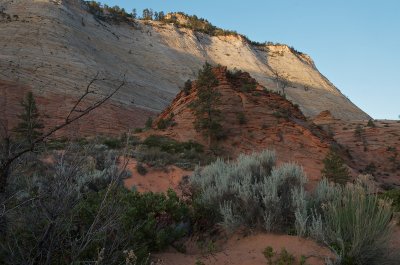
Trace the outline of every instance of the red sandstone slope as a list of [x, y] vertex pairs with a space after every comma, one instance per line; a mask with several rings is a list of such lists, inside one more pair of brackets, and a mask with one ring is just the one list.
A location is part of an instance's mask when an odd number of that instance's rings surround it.
[[[214, 71], [219, 81], [218, 90], [222, 95], [219, 107], [223, 117], [222, 126], [226, 134], [226, 138], [218, 142], [218, 148], [231, 157], [235, 157], [241, 153], [248, 153], [265, 149], [274, 149], [278, 157], [278, 162], [296, 162], [303, 165], [311, 181], [320, 179], [320, 172], [323, 166], [322, 161], [326, 155], [333, 140], [322, 130], [307, 120], [298, 107], [278, 94], [269, 92], [259, 85], [252, 91], [247, 92], [242, 89], [243, 84], [255, 82], [248, 73], [242, 73], [235, 78], [228, 77], [226, 67], [217, 67]], [[158, 118], [155, 123], [161, 119], [168, 119], [172, 112], [174, 125], [164, 130], [153, 129], [145, 133], [146, 135], [153, 134], [164, 135], [182, 141], [195, 140], [206, 146], [207, 142], [200, 132], [196, 132], [193, 125], [194, 117], [189, 105], [196, 97], [196, 88], [194, 82], [191, 92], [187, 95], [183, 92], [179, 93], [171, 104]], [[239, 122], [238, 115], [244, 116], [246, 121], [243, 125]]]
[[[75, 122], [62, 131], [58, 132], [58, 135], [67, 135], [78, 138], [100, 134], [113, 135], [119, 135], [124, 132], [129, 128], [134, 128], [142, 125], [149, 116], [154, 114], [143, 109], [123, 106], [110, 99], [103, 105], [85, 117]], [[34, 93], [35, 98], [43, 120], [45, 125], [48, 129], [58, 124], [62, 123], [78, 98], [73, 97], [66, 93], [52, 92], [47, 92], [43, 93]], [[31, 91], [30, 87], [22, 86], [12, 82], [0, 80], [0, 121], [6, 124], [8, 129], [12, 129], [18, 122], [16, 115], [22, 111], [20, 103], [27, 92]], [[84, 103], [89, 104], [94, 101], [85, 101]]]
[[[367, 173], [372, 174], [378, 183], [400, 186], [400, 121], [378, 120], [368, 126], [368, 121], [361, 121], [345, 122], [334, 117], [329, 111], [325, 111], [313, 119], [314, 123], [322, 127], [328, 133], [333, 136], [336, 142], [346, 149], [347, 149], [350, 156], [346, 162], [359, 173]], [[361, 128], [359, 135], [355, 133], [357, 127]]]

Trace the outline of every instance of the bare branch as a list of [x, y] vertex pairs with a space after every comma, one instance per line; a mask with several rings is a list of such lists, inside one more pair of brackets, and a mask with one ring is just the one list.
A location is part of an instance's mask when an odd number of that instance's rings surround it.
[[[13, 154], [7, 154], [3, 161], [1, 161], [0, 168], [0, 193], [3, 193], [7, 184], [7, 180], [11, 164], [17, 159], [26, 153], [30, 152], [34, 149], [37, 144], [42, 142], [51, 136], [56, 132], [64, 128], [70, 124], [83, 117], [87, 115], [94, 110], [102, 105], [113, 96], [124, 86], [126, 82], [124, 74], [123, 79], [119, 85], [110, 93], [86, 108], [77, 110], [77, 108], [84, 99], [90, 94], [95, 94], [90, 89], [94, 82], [98, 80], [106, 80], [104, 79], [98, 79], [98, 72], [95, 77], [91, 80], [87, 86], [84, 94], [79, 98], [70, 111], [67, 116], [63, 123], [54, 127], [44, 134], [36, 139], [27, 147]], [[73, 116], [74, 113], [80, 113], [77, 115]]]
[[94, 78], [90, 81], [85, 90], [85, 93], [80, 97], [72, 108], [68, 115], [67, 116], [65, 120], [66, 121], [68, 121], [70, 117], [77, 107], [84, 99], [90, 92], [89, 92], [90, 87], [94, 84], [93, 83], [97, 81], [98, 79], [99, 72], [97, 72]]

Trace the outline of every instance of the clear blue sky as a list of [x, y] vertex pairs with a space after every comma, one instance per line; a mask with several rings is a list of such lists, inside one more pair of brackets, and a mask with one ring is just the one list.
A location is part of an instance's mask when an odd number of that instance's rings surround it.
[[400, 107], [400, 0], [274, 0], [229, 0], [144, 0], [140, 1], [120, 0], [102, 0], [109, 5], [118, 5], [125, 8], [128, 12], [135, 7], [140, 15], [143, 8], [151, 8], [156, 11], [162, 11], [166, 12], [179, 11], [205, 18], [218, 27], [234, 30], [247, 36], [251, 39], [257, 41], [270, 41], [284, 43], [310, 55], [314, 60], [319, 70], [359, 107], [376, 119], [399, 119]]

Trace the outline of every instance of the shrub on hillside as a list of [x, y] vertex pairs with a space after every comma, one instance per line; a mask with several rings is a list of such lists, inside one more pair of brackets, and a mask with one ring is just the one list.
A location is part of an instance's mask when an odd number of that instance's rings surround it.
[[153, 135], [148, 136], [143, 142], [143, 144], [149, 147], [158, 147], [163, 151], [170, 153], [181, 153], [187, 150], [195, 149], [194, 150], [199, 153], [203, 152], [203, 146], [193, 141], [183, 142], [179, 142], [170, 138], [163, 136]]
[[343, 159], [333, 150], [330, 150], [329, 152], [323, 161], [324, 165], [324, 167], [322, 171], [321, 172], [324, 177], [336, 183], [343, 184], [343, 185], [347, 183], [350, 179], [350, 174], [348, 169], [344, 163]]
[[136, 151], [135, 157], [141, 162], [147, 163], [148, 165], [160, 168], [163, 168], [168, 165], [174, 164], [182, 168], [189, 169], [193, 169], [196, 165], [208, 163], [213, 158], [204, 154], [204, 149], [202, 145], [194, 141], [180, 142], [164, 136], [151, 135], [143, 141], [141, 146]]
[[137, 163], [136, 168], [136, 169], [139, 174], [143, 176], [147, 174], [147, 170], [145, 166], [141, 163]]
[[[140, 261], [145, 261], [150, 252], [159, 251], [171, 245], [176, 241], [188, 233], [189, 209], [180, 199], [174, 191], [170, 190], [166, 194], [158, 193], [141, 193], [134, 191], [128, 191], [122, 188], [114, 190], [111, 194], [118, 203], [118, 208], [121, 212], [118, 224], [119, 230], [115, 236], [123, 236], [125, 240], [124, 244], [132, 248]], [[83, 227], [92, 223], [96, 213], [101, 205], [104, 192], [98, 193], [91, 193], [77, 206], [79, 219]], [[102, 245], [98, 244], [96, 249], [101, 249]]]
[[382, 199], [383, 198], [392, 201], [393, 208], [395, 212], [400, 212], [400, 190], [398, 189], [393, 189], [388, 191], [387, 191], [380, 195]]
[[376, 126], [373, 119], [369, 119], [368, 123], [367, 124], [368, 128], [369, 127], [375, 128]]
[[145, 163], [152, 167], [161, 168], [163, 168], [168, 165], [172, 164], [177, 160], [176, 156], [160, 150], [159, 148], [153, 147], [149, 148], [145, 146], [141, 146], [137, 151], [136, 158], [139, 162]]
[[152, 127], [153, 121], [152, 117], [148, 117], [147, 121], [146, 119], [145, 127], [146, 129], [150, 129]]
[[177, 124], [173, 121], [174, 115], [174, 113], [170, 113], [170, 116], [167, 118], [166, 119], [160, 118], [157, 123], [157, 128], [161, 130], [165, 130], [166, 128], [171, 127]]
[[247, 123], [247, 120], [245, 114], [242, 112], [238, 112], [237, 114], [236, 112], [237, 119], [239, 123], [240, 124], [242, 125]]
[[192, 88], [192, 82], [189, 78], [184, 84], [183, 90], [185, 94], [185, 95], [189, 95]]
[[[33, 175], [20, 174], [12, 179], [7, 191], [13, 195], [4, 202], [0, 202], [5, 211], [0, 211], [0, 217], [4, 217], [7, 222], [5, 227], [0, 226], [0, 264], [7, 264], [125, 264], [127, 253], [136, 258], [137, 264], [146, 264], [150, 252], [160, 250], [171, 245], [188, 232], [189, 209], [173, 191], [168, 191], [167, 194], [130, 192], [121, 186], [121, 179], [125, 173], [118, 165], [116, 157], [106, 160], [103, 171], [93, 168], [93, 158], [88, 155], [87, 151], [76, 145], [62, 152], [54, 153], [54, 163], [42, 165], [46, 170], [36, 170]], [[95, 151], [102, 152], [102, 148]], [[37, 163], [42, 163], [38, 158]]]
[[111, 20], [116, 22], [129, 21], [128, 18], [133, 18], [133, 15], [126, 12], [124, 8], [120, 8], [119, 6], [115, 6], [111, 7], [105, 4], [103, 6], [100, 2], [92, 1], [86, 1], [83, 3], [85, 3], [87, 7], [89, 12], [93, 14], [97, 19], [104, 20]]

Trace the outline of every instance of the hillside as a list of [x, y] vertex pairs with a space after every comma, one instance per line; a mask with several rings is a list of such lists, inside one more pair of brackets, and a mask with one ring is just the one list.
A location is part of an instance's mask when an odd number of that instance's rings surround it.
[[[3, 0], [0, 4], [1, 13], [0, 18], [0, 69], [1, 91], [7, 90], [10, 86], [33, 91], [36, 96], [46, 99], [48, 110], [58, 108], [59, 102], [54, 96], [69, 98], [78, 96], [97, 72], [108, 80], [95, 84], [102, 91], [107, 91], [114, 83], [125, 75], [127, 83], [109, 104], [128, 109], [127, 118], [132, 122], [118, 121], [126, 128], [142, 126], [147, 117], [163, 110], [172, 100], [179, 91], [179, 87], [189, 78], [193, 79], [198, 70], [205, 61], [243, 70], [251, 74], [260, 85], [272, 90], [279, 90], [273, 73], [277, 73], [289, 81], [289, 85], [285, 90], [288, 99], [299, 105], [305, 116], [315, 116], [323, 110], [330, 110], [336, 117], [346, 120], [355, 120], [369, 119], [368, 115], [353, 104], [318, 71], [311, 58], [284, 45], [253, 45], [240, 35], [212, 36], [168, 23], [153, 21], [131, 20], [127, 22], [101, 21], [88, 12], [88, 8], [80, 0], [37, 0], [33, 1], [19, 0]], [[115, 121], [123, 118], [117, 116], [102, 120], [103, 127], [112, 128]], [[86, 133], [103, 132], [101, 128], [92, 128], [81, 129]], [[117, 134], [116, 130], [108, 130], [104, 132]], [[4, 91], [3, 96], [13, 93]]]
[[[279, 94], [266, 90], [260, 85], [246, 72], [240, 72], [233, 74], [224, 67], [218, 67], [213, 69], [219, 83], [216, 90], [222, 94], [218, 107], [223, 117], [221, 124], [223, 137], [217, 142], [213, 142], [213, 146], [222, 153], [234, 158], [241, 153], [249, 153], [266, 149], [273, 149], [277, 152], [278, 162], [296, 162], [303, 166], [311, 180], [319, 180], [321, 170], [323, 166], [322, 162], [334, 140], [327, 135], [324, 131], [308, 121], [299, 108]], [[166, 136], [183, 142], [193, 140], [207, 146], [207, 140], [201, 133], [196, 131], [193, 124], [195, 118], [190, 105], [196, 99], [197, 91], [196, 85], [194, 82], [188, 95], [183, 92], [179, 93], [169, 107], [159, 115], [158, 119], [153, 123], [155, 129], [142, 133], [147, 136], [153, 134]], [[161, 120], [166, 121], [171, 125], [164, 130], [157, 129], [157, 125]], [[249, 88], [248, 84], [254, 84], [254, 88]]]
[[377, 182], [384, 184], [383, 187], [400, 186], [400, 159], [399, 155], [400, 147], [400, 121], [377, 120], [369, 122], [363, 121], [344, 122], [336, 118], [326, 110], [312, 120], [313, 122], [325, 130], [327, 134], [331, 135], [335, 140], [339, 144], [348, 150], [350, 158], [347, 163], [353, 167], [357, 172], [365, 174], [372, 174]]

